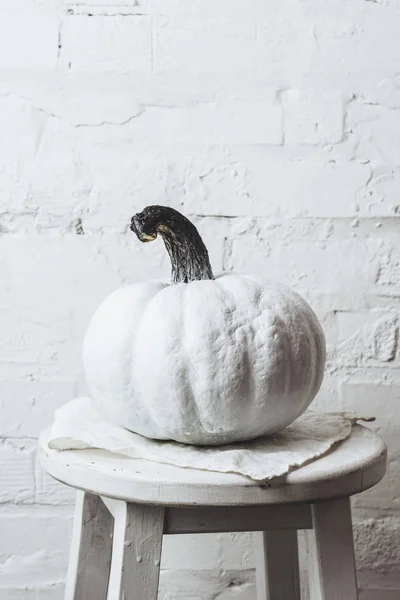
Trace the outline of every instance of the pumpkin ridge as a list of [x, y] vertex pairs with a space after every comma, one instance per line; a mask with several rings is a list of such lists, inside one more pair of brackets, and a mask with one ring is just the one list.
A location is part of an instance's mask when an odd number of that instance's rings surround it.
[[[184, 362], [185, 378], [185, 382], [189, 389], [190, 390], [188, 403], [190, 406], [191, 412], [194, 413], [196, 420], [204, 430], [206, 432], [201, 416], [200, 410], [198, 406], [193, 388], [191, 381], [192, 371], [193, 371], [191, 358], [186, 356], [185, 357]], [[187, 309], [186, 294], [184, 289], [182, 296], [183, 320], [183, 331], [186, 331]], [[183, 338], [182, 342], [185, 349], [185, 355], [186, 353], [186, 340], [187, 339]]]
[[[137, 380], [135, 365], [137, 362], [137, 355], [141, 352], [140, 345], [140, 323], [143, 322], [146, 315], [150, 310], [157, 297], [171, 286], [167, 285], [157, 291], [146, 303], [143, 311], [140, 316], [140, 321], [135, 333], [132, 354], [132, 365], [133, 369], [132, 376], [132, 380]], [[141, 405], [150, 417], [158, 431], [163, 431], [163, 424], [157, 421], [158, 414], [157, 410], [152, 410], [152, 406], [143, 401], [142, 394], [137, 394], [137, 397]]]

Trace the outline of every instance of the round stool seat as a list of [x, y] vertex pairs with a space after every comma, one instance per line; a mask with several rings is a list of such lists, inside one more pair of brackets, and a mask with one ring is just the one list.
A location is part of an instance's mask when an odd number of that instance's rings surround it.
[[161, 504], [167, 506], [237, 506], [271, 504], [285, 504], [301, 502], [316, 502], [320, 500], [347, 497], [365, 490], [377, 484], [385, 474], [387, 457], [385, 444], [379, 436], [363, 426], [355, 425], [349, 438], [335, 446], [329, 453], [317, 460], [292, 472], [283, 478], [264, 484], [255, 482], [241, 475], [188, 469], [143, 460], [131, 459], [99, 450], [85, 450], [63, 451], [52, 450], [48, 448], [49, 431], [45, 431], [40, 438], [41, 460], [43, 468], [54, 478], [70, 486], [103, 496], [140, 504]]
[[258, 483], [240, 475], [188, 469], [142, 460], [130, 459], [99, 450], [56, 451], [48, 447], [49, 431], [43, 433], [40, 440], [42, 466], [54, 478], [78, 490], [74, 526], [65, 600], [157, 600], [163, 535], [171, 534], [244, 531], [254, 532], [256, 566], [257, 594], [258, 600], [301, 600], [297, 532], [305, 529], [308, 548], [310, 594], [313, 598], [358, 600], [350, 501], [349, 496], [372, 487], [384, 476], [386, 468], [386, 448], [379, 436], [359, 425], [353, 427], [350, 437], [337, 445], [323, 457], [269, 484]]

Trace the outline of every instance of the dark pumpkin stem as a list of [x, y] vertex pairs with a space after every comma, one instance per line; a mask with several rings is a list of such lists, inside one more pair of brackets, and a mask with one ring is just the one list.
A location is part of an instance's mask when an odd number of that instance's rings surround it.
[[131, 222], [131, 229], [143, 243], [156, 239], [158, 234], [163, 238], [167, 250], [169, 254], [172, 266], [172, 283], [187, 283], [197, 280], [210, 280], [214, 279], [207, 249], [197, 229], [187, 218], [177, 211], [169, 207], [161, 206], [149, 206], [140, 213], [133, 216]]

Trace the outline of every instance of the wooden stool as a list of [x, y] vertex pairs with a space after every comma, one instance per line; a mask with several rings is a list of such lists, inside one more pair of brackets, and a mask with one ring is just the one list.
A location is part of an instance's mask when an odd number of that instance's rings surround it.
[[349, 438], [324, 457], [291, 473], [280, 484], [264, 485], [253, 482], [243, 476], [185, 469], [141, 460], [128, 459], [99, 450], [55, 451], [47, 448], [48, 432], [44, 432], [40, 440], [42, 466], [52, 477], [79, 490], [65, 600], [157, 600], [162, 540], [164, 534], [255, 531], [258, 600], [300, 600], [297, 530], [306, 530], [309, 547], [309, 565], [310, 595], [312, 600], [354, 600], [358, 599], [350, 503], [350, 496], [374, 486], [385, 475], [387, 458], [385, 444], [376, 434], [357, 424]]

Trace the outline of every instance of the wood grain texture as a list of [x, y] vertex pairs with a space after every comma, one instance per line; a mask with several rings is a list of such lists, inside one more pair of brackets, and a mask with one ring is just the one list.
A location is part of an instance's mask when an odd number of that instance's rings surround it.
[[175, 507], [167, 508], [166, 512], [164, 534], [170, 534], [228, 532], [244, 532], [283, 529], [307, 529], [312, 527], [311, 508], [307, 505], [298, 504], [291, 506], [285, 506], [223, 507], [201, 507], [197, 508]]
[[314, 529], [307, 532], [309, 562], [310, 600], [358, 600], [355, 558], [350, 503], [349, 498], [316, 504], [312, 508]]
[[254, 551], [256, 568], [257, 590], [257, 600], [300, 600], [300, 588], [297, 531], [293, 530], [282, 531], [276, 530], [272, 531], [260, 532], [254, 535]]
[[65, 600], [87, 600], [91, 598], [98, 600], [107, 600], [112, 548], [112, 540], [114, 524], [114, 519], [103, 503], [100, 497], [87, 493], [78, 492], [76, 505], [74, 526], [65, 596]]
[[161, 556], [162, 540], [164, 521], [164, 508], [160, 507], [121, 503], [116, 510], [113, 552], [108, 600], [157, 600]]
[[387, 453], [385, 445], [379, 436], [362, 426], [355, 426], [350, 437], [325, 456], [316, 461], [290, 473], [286, 478], [266, 485], [260, 484], [240, 475], [179, 468], [175, 466], [134, 459], [125, 459], [100, 450], [56, 451], [47, 447], [48, 431], [41, 436], [41, 461], [44, 469], [56, 479], [68, 485], [104, 496], [129, 502], [156, 504], [171, 506], [235, 506], [275, 504], [289, 504], [297, 502], [315, 502], [325, 499], [345, 497], [358, 493], [376, 484], [386, 472]]

